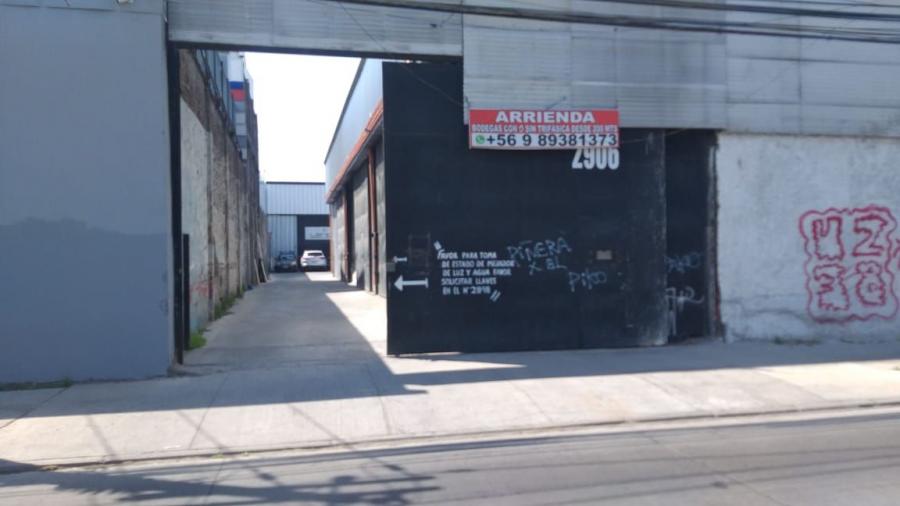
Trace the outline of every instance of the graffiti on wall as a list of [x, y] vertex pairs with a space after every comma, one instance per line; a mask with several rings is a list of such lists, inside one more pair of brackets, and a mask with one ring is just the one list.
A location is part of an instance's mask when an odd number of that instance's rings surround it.
[[809, 210], [800, 217], [799, 228], [804, 241], [807, 260], [805, 264], [806, 284], [808, 295], [808, 313], [814, 320], [824, 323], [836, 323], [876, 318], [891, 319], [898, 314], [898, 297], [894, 290], [895, 270], [899, 267], [892, 264], [899, 252], [895, 236], [897, 221], [889, 209], [881, 206], [871, 205], [863, 208], [831, 208], [824, 211]]
[[666, 296], [668, 308], [668, 320], [670, 335], [676, 335], [678, 331], [677, 325], [678, 315], [682, 313], [687, 305], [702, 305], [705, 301], [705, 297], [696, 293], [693, 287], [686, 286], [681, 288], [669, 287], [666, 290]]
[[561, 261], [561, 256], [573, 252], [564, 238], [560, 237], [555, 239], [537, 240], [525, 240], [507, 247], [508, 257], [516, 262], [516, 267], [527, 266], [529, 275], [533, 275], [538, 272], [560, 270], [569, 270]]
[[667, 273], [675, 273], [684, 274], [693, 270], [699, 270], [703, 264], [703, 254], [695, 251], [682, 254], [676, 254], [671, 256], [667, 255], [665, 257], [665, 262]]

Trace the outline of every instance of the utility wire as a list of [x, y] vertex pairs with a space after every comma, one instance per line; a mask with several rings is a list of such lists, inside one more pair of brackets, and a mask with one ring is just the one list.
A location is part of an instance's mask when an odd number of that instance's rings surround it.
[[[436, 92], [446, 100], [457, 106], [463, 107], [462, 103], [434, 84], [417, 75], [404, 64], [399, 66], [408, 72], [411, 76], [422, 84]], [[365, 27], [347, 8], [343, 3], [339, 3], [340, 7], [345, 13], [370, 40], [382, 49], [385, 53], [389, 53], [388, 49], [375, 37], [368, 31]], [[321, 1], [328, 1], [326, 0], [318, 0]]]
[[861, 42], [900, 44], [900, 31], [875, 29], [849, 30], [831, 27], [813, 27], [805, 25], [720, 21], [599, 14], [588, 12], [567, 12], [542, 9], [520, 8], [452, 4], [440, 2], [421, 2], [406, 0], [321, 0], [321, 1], [416, 10], [516, 19], [595, 25], [722, 34], [755, 35], [792, 38], [835, 40]]

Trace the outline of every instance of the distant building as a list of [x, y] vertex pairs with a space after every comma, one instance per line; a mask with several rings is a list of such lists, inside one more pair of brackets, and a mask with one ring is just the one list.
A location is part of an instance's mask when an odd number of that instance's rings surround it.
[[330, 233], [328, 209], [325, 199], [325, 184], [310, 182], [266, 182], [265, 187], [265, 201], [263, 205], [267, 216], [267, 225], [269, 236], [269, 268], [273, 267], [275, 258], [281, 253], [290, 252], [300, 256], [304, 250], [322, 250], [328, 258], [330, 254]]

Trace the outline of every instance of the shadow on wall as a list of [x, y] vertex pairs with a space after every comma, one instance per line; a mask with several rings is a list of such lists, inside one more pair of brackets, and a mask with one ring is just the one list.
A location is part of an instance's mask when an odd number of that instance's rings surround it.
[[0, 277], [2, 334], [0, 338], [0, 382], [39, 381], [137, 378], [164, 375], [169, 364], [171, 330], [169, 320], [169, 238], [164, 234], [129, 234], [91, 228], [80, 222], [69, 220], [53, 221], [29, 220], [17, 224], [0, 226]]

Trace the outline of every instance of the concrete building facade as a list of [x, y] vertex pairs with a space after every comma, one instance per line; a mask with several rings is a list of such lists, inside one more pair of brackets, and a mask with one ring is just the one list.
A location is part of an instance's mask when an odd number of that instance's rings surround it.
[[[897, 180], [900, 53], [887, 34], [894, 23], [877, 18], [883, 6], [847, 7], [860, 15], [853, 22], [813, 12], [780, 15], [776, 25], [756, 26], [773, 14], [750, 12], [741, 0], [709, 2], [713, 8], [694, 10], [580, 1], [518, 9], [515, 17], [489, 11], [510, 6], [502, 2], [463, 2], [443, 12], [309, 0], [174, 0], [98, 1], [0, 0], [0, 111], [0, 248], [5, 258], [0, 264], [0, 382], [143, 377], [163, 374], [174, 359], [182, 293], [181, 242], [181, 147], [171, 142], [178, 129], [202, 134], [202, 117], [181, 121], [182, 103], [178, 91], [175, 45], [377, 56], [407, 60], [462, 61], [461, 78], [443, 92], [458, 103], [456, 127], [464, 128], [471, 108], [514, 107], [541, 109], [599, 107], [619, 110], [623, 131], [634, 130], [635, 142], [658, 147], [661, 159], [696, 167], [710, 135], [714, 137], [704, 165], [710, 168], [701, 193], [712, 193], [703, 256], [705, 294], [667, 285], [652, 299], [678, 311], [703, 297], [709, 318], [729, 338], [894, 338], [898, 305]], [[400, 203], [406, 190], [391, 191], [391, 146], [384, 145], [384, 176], [355, 179], [342, 180], [344, 210], [355, 218], [335, 223], [333, 237], [351, 234], [360, 247], [333, 252], [335, 266], [353, 261], [351, 277], [373, 280], [372, 287], [393, 287], [400, 276], [387, 261], [408, 251], [423, 255], [424, 234], [417, 233], [397, 252], [391, 250], [392, 201]], [[237, 235], [239, 221], [206, 208], [212, 236]], [[330, 157], [338, 169], [346, 165], [362, 130], [356, 129], [347, 148], [335, 145]], [[653, 269], [689, 270], [699, 257], [666, 257]], [[244, 259], [240, 246], [216, 243], [215, 258]], [[667, 158], [665, 148], [697, 132], [693, 148]], [[380, 256], [375, 268], [358, 271], [364, 247]], [[236, 266], [219, 289], [236, 288], [247, 269]], [[378, 180], [384, 177], [384, 220], [379, 220]], [[688, 30], [670, 28], [675, 12], [691, 22]], [[663, 167], [636, 153], [649, 173]], [[202, 167], [202, 155], [189, 148], [185, 156]], [[651, 132], [667, 141], [662, 146], [648, 142]], [[368, 109], [360, 121], [366, 126], [374, 109]], [[209, 157], [240, 157], [216, 152]], [[198, 208], [191, 219], [205, 219]], [[559, 15], [550, 22], [543, 11]], [[779, 2], [758, 2], [768, 9]]]

